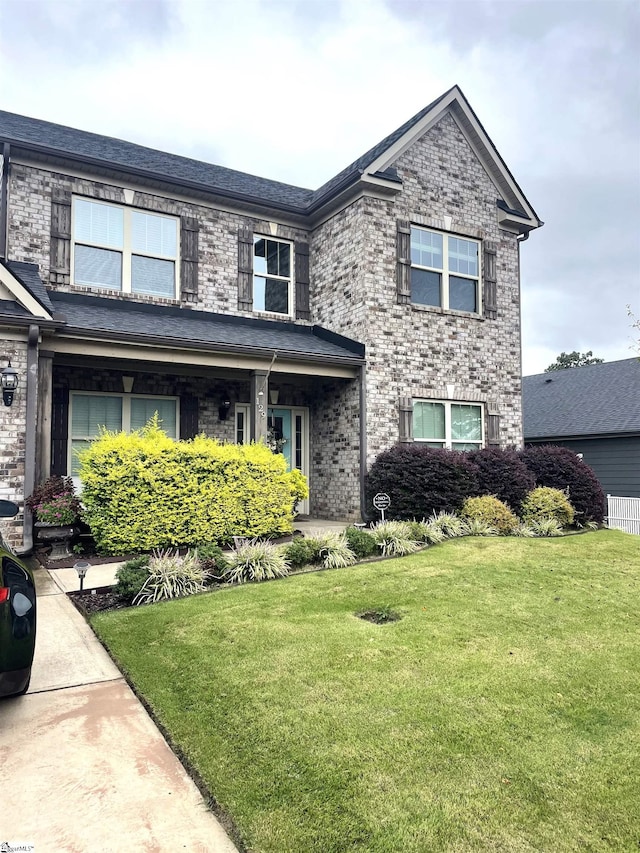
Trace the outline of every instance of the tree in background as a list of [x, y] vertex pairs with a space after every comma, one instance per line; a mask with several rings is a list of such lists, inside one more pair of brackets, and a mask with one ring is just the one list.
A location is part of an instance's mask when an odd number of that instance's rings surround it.
[[570, 353], [562, 352], [557, 358], [555, 362], [546, 368], [544, 372], [548, 372], [587, 365], [604, 363], [604, 359], [593, 357], [592, 351], [581, 353], [574, 351]]

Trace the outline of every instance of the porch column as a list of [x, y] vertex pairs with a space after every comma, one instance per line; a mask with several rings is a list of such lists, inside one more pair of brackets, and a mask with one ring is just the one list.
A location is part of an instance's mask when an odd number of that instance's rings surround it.
[[268, 375], [267, 371], [253, 371], [251, 375], [251, 389], [250, 393], [251, 401], [251, 431], [250, 436], [252, 441], [266, 441], [267, 437], [267, 414], [269, 394], [268, 383]]
[[39, 371], [37, 413], [36, 462], [36, 483], [41, 483], [51, 475], [51, 429], [52, 407], [52, 368], [53, 352], [41, 350], [39, 354]]

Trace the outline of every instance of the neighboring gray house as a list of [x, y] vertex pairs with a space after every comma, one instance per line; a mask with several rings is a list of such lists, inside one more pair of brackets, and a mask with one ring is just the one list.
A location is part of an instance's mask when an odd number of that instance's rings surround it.
[[624, 497], [640, 497], [640, 361], [637, 357], [618, 361], [559, 370], [523, 378], [524, 435], [526, 444], [553, 444], [563, 446], [583, 455], [583, 460], [594, 470], [606, 494]]
[[[0, 353], [19, 371], [20, 383], [12, 408], [0, 406], [0, 496], [19, 500], [50, 473], [75, 473], [75, 451], [96, 435], [99, 425], [128, 430], [141, 425], [157, 410], [169, 434], [186, 439], [201, 431], [222, 440], [283, 439], [286, 459], [309, 477], [310, 497], [303, 511], [317, 517], [356, 519], [362, 514], [363, 476], [376, 455], [398, 441], [419, 441], [462, 449], [490, 444], [514, 446], [522, 444], [519, 242], [541, 223], [458, 87], [452, 88], [315, 192], [23, 116], [0, 112], [0, 151], [3, 155], [0, 206]], [[17, 541], [22, 533], [20, 517], [12, 533]]]

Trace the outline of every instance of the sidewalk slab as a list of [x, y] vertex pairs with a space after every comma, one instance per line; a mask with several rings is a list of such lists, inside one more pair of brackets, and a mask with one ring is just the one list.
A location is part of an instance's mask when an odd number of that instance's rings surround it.
[[210, 853], [238, 853], [235, 848], [136, 697], [123, 680], [34, 694], [0, 703], [0, 763], [5, 781], [2, 808], [2, 836], [35, 845], [35, 851], [56, 851], [169, 850], [206, 851]]
[[82, 616], [63, 593], [37, 595], [37, 624], [35, 653], [29, 693], [49, 690], [122, 678], [121, 674]]

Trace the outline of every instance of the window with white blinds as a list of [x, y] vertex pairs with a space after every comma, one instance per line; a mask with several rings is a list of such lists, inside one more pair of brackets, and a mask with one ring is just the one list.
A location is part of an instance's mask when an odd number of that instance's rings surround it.
[[178, 253], [178, 218], [166, 216], [81, 198], [73, 198], [73, 213], [72, 280], [75, 284], [172, 298], [176, 296]]
[[425, 443], [432, 447], [447, 448], [460, 451], [480, 449], [483, 445], [483, 406], [477, 405], [444, 401], [425, 401], [415, 400], [413, 404], [413, 432], [415, 441]]
[[98, 437], [102, 429], [130, 432], [142, 428], [157, 412], [161, 428], [171, 437], [175, 439], [179, 437], [178, 398], [131, 395], [114, 395], [98, 393], [71, 393], [70, 395], [70, 441], [68, 469], [72, 476], [77, 476], [79, 466], [77, 453], [88, 445], [90, 441]]

